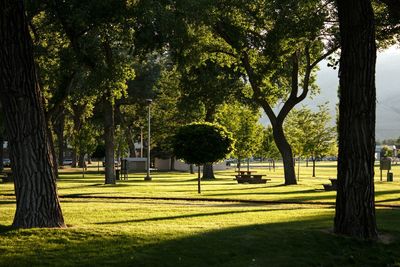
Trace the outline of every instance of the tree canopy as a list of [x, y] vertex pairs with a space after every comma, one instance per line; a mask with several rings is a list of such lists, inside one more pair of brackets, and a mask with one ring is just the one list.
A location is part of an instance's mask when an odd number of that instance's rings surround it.
[[173, 140], [173, 147], [176, 157], [190, 164], [202, 165], [203, 164], [216, 162], [225, 158], [233, 149], [234, 145], [234, 141], [231, 135], [224, 127], [214, 124], [204, 122], [202, 123], [194, 123], [183, 126], [178, 129]]

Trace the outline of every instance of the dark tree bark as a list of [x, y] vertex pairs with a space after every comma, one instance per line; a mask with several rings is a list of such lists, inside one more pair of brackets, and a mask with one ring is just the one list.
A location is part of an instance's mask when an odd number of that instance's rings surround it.
[[71, 167], [72, 167], [76, 168], [78, 165], [78, 155], [76, 149], [73, 149], [72, 154], [72, 160]]
[[114, 159], [114, 108], [111, 101], [105, 96], [104, 99], [104, 129], [105, 151], [105, 184], [115, 184], [116, 182], [115, 172]]
[[[73, 114], [73, 123], [74, 121], [73, 129], [75, 134], [77, 134], [81, 131], [83, 124], [82, 118], [83, 114], [85, 111], [86, 104], [74, 104], [73, 106], [72, 104]], [[73, 148], [72, 161], [72, 167], [82, 167], [81, 163], [80, 162], [80, 156], [78, 152], [79, 148], [75, 145]]]
[[291, 147], [287, 141], [287, 140], [284, 134], [283, 127], [283, 120], [282, 123], [276, 123], [275, 127], [273, 127], [273, 134], [276, 145], [282, 156], [284, 170], [285, 180], [285, 185], [297, 184], [295, 172], [294, 165], [293, 155]]
[[313, 166], [312, 167], [312, 177], [315, 177], [315, 173], [316, 163], [316, 159], [314, 156], [312, 159]]
[[[202, 179], [207, 180], [214, 180], [215, 178], [213, 167], [213, 164], [211, 163], [207, 163], [203, 165], [203, 174]], [[208, 105], [206, 112], [205, 121], [208, 122], [212, 123], [214, 122], [214, 118], [216, 111], [216, 106], [212, 105]]]
[[374, 161], [375, 139], [375, 103], [376, 99], [375, 78], [376, 49], [375, 40], [375, 25], [373, 11], [370, 0], [337, 0], [339, 15], [341, 46], [341, 53], [339, 77], [340, 77], [339, 130], [338, 184], [336, 203], [336, 211], [334, 223], [334, 229], [335, 233], [361, 238], [370, 239], [377, 239], [377, 228], [375, 214], [374, 191]]
[[170, 169], [171, 171], [175, 171], [175, 157], [172, 156], [170, 159]]
[[190, 174], [194, 174], [195, 173], [194, 170], [194, 165], [192, 164], [191, 163], [189, 167], [190, 169]]
[[52, 160], [52, 164], [56, 179], [58, 179], [58, 164], [56, 155], [57, 155], [56, 153], [53, 136], [52, 135], [52, 131], [49, 122], [48, 118], [46, 118], [47, 132], [48, 132], [47, 136], [48, 140], [50, 153], [51, 153], [50, 158]]
[[213, 165], [212, 163], [208, 163], [203, 165], [203, 174], [202, 179], [205, 180], [211, 180], [215, 179], [215, 177], [213, 169]]
[[3, 163], [4, 155], [4, 139], [2, 135], [0, 133], [0, 171], [3, 171], [4, 167]]
[[16, 203], [16, 211], [13, 224], [14, 227], [65, 227], [56, 187], [56, 177], [50, 148], [45, 115], [33, 57], [32, 41], [28, 29], [23, 6], [23, 1], [11, 0], [2, 0], [0, 6], [0, 99], [5, 117], [6, 128], [9, 144], [9, 149], [15, 185]]
[[81, 168], [85, 168], [86, 166], [85, 160], [85, 156], [84, 154], [80, 154], [78, 158], [78, 167]]
[[198, 192], [200, 195], [201, 191], [201, 185], [200, 170], [200, 165], [198, 165]]
[[56, 135], [57, 139], [57, 155], [58, 165], [61, 166], [63, 165], [64, 159], [64, 150], [65, 146], [64, 133], [65, 115], [63, 113], [55, 123], [54, 126], [54, 131]]

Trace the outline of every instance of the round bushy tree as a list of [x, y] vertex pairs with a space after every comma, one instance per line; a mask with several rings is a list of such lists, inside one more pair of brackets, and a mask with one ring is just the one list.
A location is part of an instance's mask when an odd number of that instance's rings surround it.
[[[222, 126], [210, 123], [202, 122], [204, 123], [193, 123], [180, 127], [173, 138], [173, 147], [174, 153], [178, 159], [183, 159], [186, 163], [195, 164], [199, 166], [208, 163], [212, 163], [224, 159], [233, 149], [234, 141], [230, 132], [229, 132]], [[198, 192], [201, 193], [200, 182], [200, 172], [198, 172]]]

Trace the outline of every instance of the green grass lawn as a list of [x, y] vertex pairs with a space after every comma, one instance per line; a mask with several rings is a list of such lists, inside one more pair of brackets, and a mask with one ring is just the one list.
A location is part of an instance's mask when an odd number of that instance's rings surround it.
[[367, 242], [330, 234], [334, 213], [335, 192], [324, 192], [321, 185], [329, 182], [328, 178], [336, 176], [335, 164], [330, 162], [317, 162], [317, 177], [311, 177], [311, 167], [301, 166], [299, 186], [283, 186], [283, 171], [280, 166], [274, 171], [262, 168], [252, 169], [272, 180], [266, 184], [238, 184], [233, 180], [234, 170], [217, 172], [215, 181], [202, 181], [202, 195], [197, 194], [196, 175], [184, 173], [153, 173], [151, 182], [144, 182], [144, 173], [129, 175], [128, 181], [118, 181], [117, 185], [104, 185], [103, 173], [98, 175], [95, 167], [90, 168], [83, 179], [79, 170], [69, 169], [62, 170], [58, 186], [67, 229], [10, 229], [15, 209], [12, 184], [0, 184], [0, 266], [341, 266], [400, 266], [400, 167], [393, 166], [394, 182], [380, 182], [378, 168], [376, 183], [377, 221], [384, 242]]

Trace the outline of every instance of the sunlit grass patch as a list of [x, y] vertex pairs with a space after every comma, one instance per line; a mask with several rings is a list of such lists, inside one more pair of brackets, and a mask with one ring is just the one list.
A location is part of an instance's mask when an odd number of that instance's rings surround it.
[[[335, 177], [335, 167], [331, 162], [322, 167], [324, 176], [311, 177], [310, 167], [301, 166], [304, 171], [297, 186], [283, 186], [282, 170], [254, 169], [258, 173], [266, 174], [271, 181], [263, 185], [239, 184], [233, 179], [234, 170], [216, 172], [216, 181], [202, 181], [203, 190], [201, 195], [197, 194], [195, 174], [176, 172], [154, 172], [152, 182], [144, 181], [144, 173], [131, 174], [127, 181], [118, 181], [116, 185], [104, 185], [104, 174], [97, 172], [96, 168], [90, 168], [83, 178], [79, 170], [68, 169], [62, 170], [58, 185], [62, 209], [68, 229], [10, 229], [15, 209], [15, 201], [12, 184], [0, 184], [0, 266], [339, 266], [393, 266], [400, 262], [398, 254], [400, 247], [400, 210], [377, 206], [377, 218], [380, 231], [390, 237], [390, 244], [368, 242], [336, 236], [331, 233], [333, 223], [335, 192], [322, 191], [322, 184], [329, 182], [328, 177]], [[377, 204], [399, 205], [398, 195], [400, 188], [395, 176], [395, 182], [391, 183], [376, 180]], [[394, 172], [398, 171], [395, 165]]]

